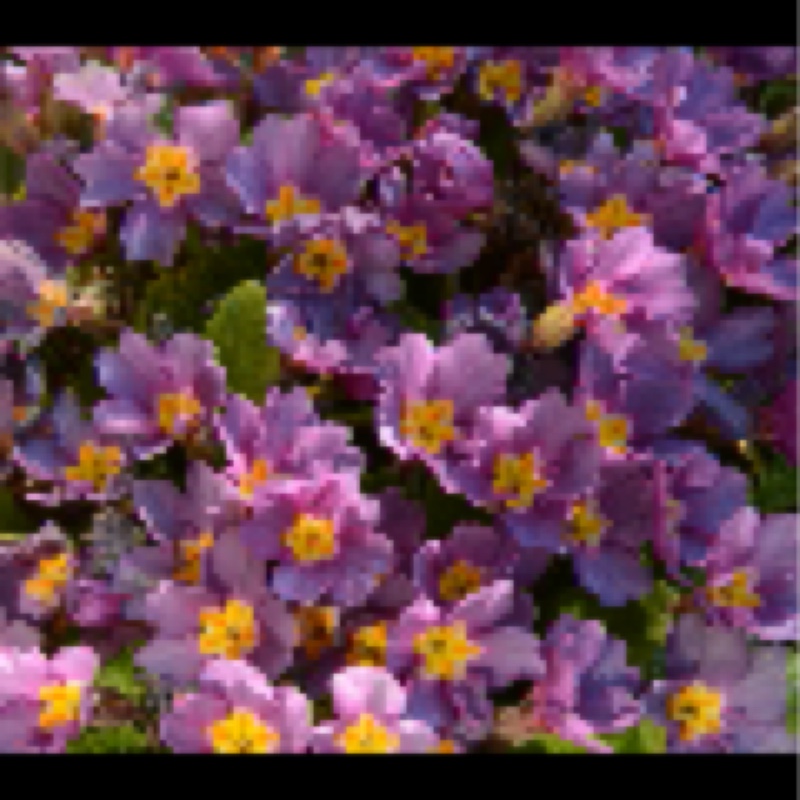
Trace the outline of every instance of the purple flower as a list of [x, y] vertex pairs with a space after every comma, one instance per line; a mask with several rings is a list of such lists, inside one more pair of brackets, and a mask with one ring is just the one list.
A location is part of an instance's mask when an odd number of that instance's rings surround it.
[[260, 754], [275, 753], [301, 753], [306, 751], [311, 734], [311, 713], [307, 698], [293, 687], [270, 685], [259, 671], [244, 661], [220, 659], [209, 662], [198, 677], [198, 690], [176, 696], [171, 709], [160, 720], [160, 738], [173, 752], [182, 753]]
[[719, 61], [734, 70], [738, 78], [756, 82], [794, 76], [797, 70], [797, 48], [788, 46], [718, 46], [709, 48], [709, 52]]
[[438, 742], [436, 734], [425, 722], [409, 717], [407, 706], [408, 698], [406, 690], [388, 671], [373, 667], [350, 667], [335, 674], [331, 681], [333, 704], [337, 717], [335, 721], [322, 723], [314, 729], [312, 747], [317, 752], [358, 754], [419, 753], [430, 752]]
[[499, 351], [516, 352], [528, 334], [528, 323], [526, 311], [519, 295], [502, 287], [497, 287], [476, 297], [465, 294], [458, 294], [447, 302], [444, 311], [446, 336], [449, 340], [462, 332], [480, 332], [487, 336]]
[[[352, 307], [355, 297], [362, 295], [383, 305], [398, 299], [402, 292], [402, 283], [397, 269], [400, 262], [400, 247], [378, 215], [361, 211], [353, 207], [347, 207], [335, 214], [301, 216], [282, 225], [275, 239], [276, 246], [289, 248], [290, 253], [270, 276], [267, 282], [267, 289], [278, 296], [285, 296], [312, 291], [326, 295], [329, 303], [346, 303]], [[357, 283], [362, 291], [354, 290]]]
[[224, 370], [215, 363], [212, 343], [190, 334], [177, 334], [162, 345], [153, 345], [142, 335], [126, 330], [120, 338], [117, 350], [102, 350], [96, 358], [98, 381], [110, 395], [110, 399], [100, 401], [95, 407], [95, 421], [101, 429], [126, 440], [138, 458], [147, 458], [167, 449], [173, 440], [179, 440], [198, 435], [203, 425], [209, 423], [212, 411], [223, 404], [225, 396]]
[[17, 444], [14, 458], [32, 478], [53, 484], [46, 493], [37, 489], [28, 493], [30, 499], [52, 506], [63, 502], [81, 499], [103, 501], [121, 496], [126, 491], [126, 479], [123, 472], [127, 459], [116, 438], [100, 428], [96, 423], [83, 418], [81, 409], [71, 392], [66, 391], [57, 398], [53, 407], [43, 415], [41, 431], [33, 433]]
[[156, 627], [157, 635], [136, 654], [136, 662], [155, 676], [183, 685], [197, 678], [207, 663], [214, 658], [249, 661], [270, 678], [278, 677], [290, 664], [296, 635], [294, 623], [284, 606], [266, 588], [262, 568], [252, 560], [235, 535], [221, 537], [210, 551], [203, 582], [199, 585], [187, 586], [164, 580], [145, 597], [139, 612], [140, 619]]
[[544, 675], [536, 681], [531, 692], [522, 705], [525, 727], [531, 731], [544, 730], [598, 753], [613, 753], [613, 748], [595, 738], [599, 734], [615, 733], [637, 724], [640, 714], [640, 704], [637, 697], [640, 687], [639, 670], [626, 664], [626, 643], [608, 636], [601, 623], [594, 620], [579, 620], [565, 613], [550, 628], [540, 648], [545, 665]]
[[590, 489], [596, 481], [601, 455], [591, 424], [580, 410], [570, 405], [558, 391], [550, 390], [515, 410], [500, 406], [479, 410], [469, 438], [462, 444], [463, 458], [451, 466], [452, 482], [473, 501], [499, 510], [508, 529], [524, 545], [547, 546], [560, 532], [572, 500]]
[[99, 665], [99, 659], [92, 649], [85, 647], [65, 647], [49, 658], [37, 649], [0, 648], [0, 753], [62, 753], [68, 743], [90, 719], [92, 696], [90, 687]]
[[423, 334], [404, 334], [397, 346], [386, 348], [378, 355], [378, 374], [382, 390], [377, 409], [378, 430], [381, 441], [403, 460], [418, 458], [440, 473], [439, 460], [464, 434], [479, 408], [501, 400], [505, 391], [505, 382], [509, 367], [508, 359], [492, 351], [486, 338], [479, 334], [462, 334], [438, 349]]
[[794, 752], [794, 745], [786, 730], [787, 687], [785, 650], [774, 646], [748, 648], [746, 632], [738, 629], [705, 624], [699, 617], [691, 615], [679, 619], [668, 643], [667, 680], [656, 681], [646, 700], [649, 713], [657, 723], [666, 724], [669, 752], [712, 752], [735, 753], [764, 752]]
[[676, 570], [681, 562], [693, 567], [703, 567], [724, 523], [743, 507], [748, 505], [748, 488], [746, 476], [733, 468], [722, 466], [715, 457], [698, 444], [676, 440], [662, 442], [653, 448], [657, 499], [659, 509], [654, 541], [657, 553], [670, 570]]
[[175, 140], [170, 140], [153, 129], [145, 101], [138, 100], [119, 107], [108, 124], [105, 137], [92, 152], [79, 156], [73, 165], [86, 184], [80, 203], [85, 208], [108, 207], [132, 201], [126, 212], [120, 235], [129, 261], [153, 260], [171, 266], [178, 245], [184, 236], [187, 218], [192, 217], [205, 227], [218, 228], [232, 224], [239, 216], [238, 204], [223, 180], [223, 165], [228, 154], [239, 139], [238, 123], [228, 102], [220, 101], [178, 108], [175, 115]]
[[725, 185], [708, 199], [705, 221], [698, 243], [699, 250], [705, 260], [716, 269], [727, 284], [780, 300], [794, 301], [797, 294], [797, 259], [776, 256], [776, 252], [798, 229], [792, 191], [784, 182], [770, 179], [759, 164], [747, 164], [730, 171]]
[[233, 496], [239, 503], [249, 505], [253, 500], [257, 487], [274, 479], [309, 478], [325, 473], [359, 473], [364, 461], [362, 452], [348, 444], [350, 429], [320, 420], [307, 393], [300, 387], [285, 393], [274, 387], [269, 390], [262, 406], [258, 407], [245, 398], [235, 395], [229, 398], [224, 413], [215, 420], [215, 428], [225, 448], [228, 464], [224, 474]]
[[61, 530], [54, 523], [46, 523], [39, 531], [26, 536], [19, 542], [3, 544], [0, 548], [0, 606], [14, 617], [22, 616], [37, 623], [51, 616], [62, 607], [71, 588], [78, 569], [78, 561], [69, 541]]
[[509, 623], [514, 611], [514, 587], [511, 581], [499, 580], [467, 596], [448, 611], [443, 611], [423, 595], [404, 611], [389, 631], [388, 658], [390, 667], [395, 674], [406, 678], [409, 695], [409, 713], [440, 731], [453, 731], [463, 738], [475, 740], [485, 737], [492, 720], [492, 708], [487, 693], [490, 688], [500, 688], [517, 680], [540, 677], [544, 667], [536, 638], [526, 630]]
[[79, 204], [81, 185], [73, 176], [51, 153], [39, 152], [29, 156], [26, 162], [25, 199], [0, 208], [0, 236], [25, 241], [52, 269], [60, 271], [66, 264], [84, 257], [93, 251], [105, 233], [106, 221], [102, 212], [81, 209]]
[[320, 121], [308, 114], [287, 119], [270, 115], [263, 118], [253, 131], [251, 145], [234, 147], [226, 162], [226, 181], [239, 198], [247, 214], [254, 216], [262, 226], [258, 231], [268, 231], [268, 226], [286, 221], [300, 214], [316, 214], [335, 211], [357, 200], [365, 175], [360, 163], [359, 147], [339, 136], [330, 136]]
[[52, 276], [49, 268], [37, 253], [25, 242], [3, 238], [0, 242], [0, 343], [19, 341], [25, 350], [37, 345], [48, 329], [66, 323], [69, 293], [65, 282]]
[[[449, 608], [483, 587], [501, 579], [516, 579], [521, 569], [525, 570], [525, 577], [533, 581], [533, 564], [511, 538], [494, 528], [481, 525], [463, 523], [455, 526], [444, 541], [428, 541], [420, 547], [414, 559], [414, 579], [417, 589], [443, 608]], [[521, 627], [530, 627], [533, 616], [529, 596], [518, 593], [515, 599], [516, 610], [509, 619]], [[548, 560], [540, 557], [539, 569], [543, 572]]]
[[391, 564], [392, 550], [390, 541], [374, 529], [378, 513], [378, 505], [360, 494], [357, 475], [342, 473], [284, 482], [272, 488], [266, 487], [256, 494], [252, 517], [241, 526], [242, 542], [258, 560], [278, 561], [270, 582], [276, 594], [285, 599], [307, 604], [316, 602], [325, 596], [338, 606], [349, 607], [362, 603], [377, 584], [378, 575], [387, 571]]
[[762, 639], [772, 641], [798, 640], [797, 551], [797, 514], [767, 515], [761, 519], [755, 510], [745, 506], [723, 523], [717, 540], [710, 550], [706, 563], [706, 586], [695, 594], [699, 604], [706, 612], [710, 621], [744, 629]]
[[764, 436], [794, 465], [798, 464], [797, 449], [797, 379], [788, 381], [785, 387], [775, 398], [772, 403], [761, 410], [760, 426]]

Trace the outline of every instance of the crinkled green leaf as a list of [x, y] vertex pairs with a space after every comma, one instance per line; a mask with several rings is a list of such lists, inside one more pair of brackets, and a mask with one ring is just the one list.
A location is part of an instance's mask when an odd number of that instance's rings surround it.
[[798, 724], [798, 713], [800, 709], [800, 693], [798, 685], [800, 681], [800, 654], [796, 651], [790, 651], [787, 657], [788, 661], [787, 667], [788, 693], [787, 726], [789, 733], [793, 735], [800, 733], [800, 727]]
[[126, 725], [103, 727], [89, 727], [83, 730], [77, 738], [68, 743], [66, 751], [71, 754], [133, 753], [143, 753], [154, 752], [158, 750], [150, 741], [146, 733], [127, 723]]
[[97, 689], [110, 689], [131, 700], [138, 701], [144, 698], [148, 691], [145, 675], [134, 663], [132, 650], [127, 649], [120, 654], [102, 666], [94, 682]]
[[784, 513], [796, 511], [798, 507], [798, 475], [797, 468], [789, 463], [783, 456], [773, 451], [767, 452], [761, 450], [758, 461], [755, 465], [756, 473], [753, 477], [751, 488], [752, 501], [757, 508], [764, 513]]
[[599, 738], [613, 747], [616, 753], [636, 753], [640, 754], [653, 753], [666, 753], [666, 729], [648, 719], [644, 719], [637, 725], [619, 733], [600, 736]]
[[540, 733], [534, 735], [523, 744], [517, 746], [512, 748], [513, 752], [520, 752], [536, 754], [569, 754], [588, 753], [587, 749], [551, 734]]
[[223, 300], [206, 328], [206, 335], [216, 345], [219, 362], [226, 370], [229, 390], [242, 394], [255, 403], [263, 402], [267, 387], [278, 380], [280, 368], [279, 352], [266, 341], [266, 289], [256, 281], [246, 281], [234, 288]]

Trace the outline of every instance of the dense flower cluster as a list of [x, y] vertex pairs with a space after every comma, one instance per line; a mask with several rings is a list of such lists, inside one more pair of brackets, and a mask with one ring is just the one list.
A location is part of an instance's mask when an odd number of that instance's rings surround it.
[[[769, 463], [796, 467], [797, 208], [784, 119], [763, 113], [759, 91], [783, 87], [785, 112], [797, 114], [794, 48], [430, 47], [12, 47], [0, 52], [0, 148], [21, 170], [0, 212], [0, 752], [64, 752], [90, 728], [133, 723], [147, 732], [150, 748], [183, 753], [457, 753], [556, 737], [592, 752], [614, 752], [616, 736], [638, 726], [661, 727], [667, 751], [716, 752], [790, 751], [786, 664], [798, 640], [796, 495], [778, 507], [758, 501]], [[111, 704], [103, 674], [127, 654], [129, 677], [159, 695], [158, 709]]]

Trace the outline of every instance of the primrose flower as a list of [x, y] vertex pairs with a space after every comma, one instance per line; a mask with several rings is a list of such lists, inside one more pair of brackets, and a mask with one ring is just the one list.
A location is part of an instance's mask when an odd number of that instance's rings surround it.
[[0, 647], [0, 717], [3, 721], [0, 731], [0, 753], [63, 753], [67, 744], [88, 722], [91, 714], [92, 696], [91, 685], [99, 665], [99, 659], [92, 649], [81, 646], [63, 648], [49, 658], [37, 648], [18, 649], [11, 647]]
[[423, 595], [402, 612], [389, 631], [388, 664], [393, 673], [404, 678], [409, 695], [409, 713], [439, 730], [453, 730], [468, 739], [481, 739], [492, 722], [492, 709], [486, 692], [491, 688], [500, 688], [518, 680], [540, 677], [544, 668], [537, 639], [525, 629], [507, 622], [514, 609], [514, 586], [510, 580], [498, 580], [468, 595], [446, 612]]
[[239, 216], [238, 204], [223, 180], [223, 165], [228, 153], [238, 140], [238, 123], [226, 101], [216, 101], [194, 106], [180, 106], [175, 113], [175, 139], [169, 139], [157, 132], [149, 122], [149, 111], [144, 102], [136, 101], [119, 107], [107, 125], [105, 138], [91, 152], [78, 156], [73, 165], [86, 184], [80, 198], [82, 208], [95, 209], [132, 202], [126, 211], [120, 235], [128, 261], [152, 260], [169, 266], [185, 233], [187, 218], [196, 219], [203, 227], [218, 228], [233, 224]]
[[99, 428], [94, 422], [85, 419], [76, 399], [72, 393], [64, 392], [56, 400], [52, 408], [43, 414], [38, 433], [33, 433], [17, 445], [14, 458], [32, 478], [52, 484], [46, 491], [34, 490], [27, 493], [31, 499], [47, 505], [58, 505], [62, 502], [83, 499], [101, 501], [121, 496], [126, 490], [126, 479], [123, 472], [129, 459], [117, 439]]
[[331, 680], [331, 689], [336, 720], [318, 725], [313, 731], [312, 746], [315, 752], [355, 754], [424, 753], [433, 751], [438, 739], [436, 733], [424, 722], [409, 716], [407, 692], [391, 673], [379, 667], [357, 666], [345, 669], [335, 674]]
[[224, 370], [215, 363], [212, 343], [187, 333], [176, 334], [163, 345], [153, 345], [142, 335], [126, 329], [120, 338], [117, 350], [103, 350], [96, 356], [97, 379], [111, 397], [96, 404], [93, 417], [101, 429], [127, 443], [138, 458], [147, 458], [166, 450], [174, 440], [182, 440], [199, 435], [203, 426], [209, 425], [212, 411], [224, 402]]
[[299, 753], [306, 751], [311, 734], [311, 714], [308, 699], [294, 687], [272, 686], [261, 673], [245, 661], [218, 659], [208, 663], [199, 676], [197, 690], [177, 695], [170, 710], [160, 719], [160, 737], [173, 752], [182, 753], [248, 754]]
[[259, 565], [253, 562], [235, 535], [225, 535], [215, 542], [208, 555], [202, 583], [190, 585], [168, 580], [160, 581], [131, 615], [153, 626], [157, 633], [136, 655], [137, 664], [158, 677], [183, 685], [195, 680], [209, 661], [215, 658], [248, 661], [270, 678], [279, 676], [290, 663], [296, 633], [293, 621], [283, 604], [267, 590]]
[[256, 495], [252, 516], [241, 525], [241, 537], [244, 544], [258, 561], [277, 561], [270, 583], [276, 594], [286, 600], [309, 604], [325, 598], [343, 608], [361, 604], [376, 586], [379, 575], [385, 573], [391, 565], [392, 549], [390, 541], [375, 529], [378, 513], [377, 503], [361, 495], [355, 474], [342, 473], [284, 482], [271, 489], [263, 490]]
[[356, 201], [365, 177], [358, 147], [339, 136], [326, 137], [322, 122], [311, 116], [303, 115], [285, 119], [268, 114], [254, 129], [250, 146], [236, 146], [231, 152], [226, 165], [226, 180], [240, 200], [245, 212], [257, 221], [258, 229], [267, 231], [273, 226], [298, 216], [335, 211]]
[[438, 462], [464, 435], [479, 408], [501, 400], [505, 391], [505, 382], [509, 367], [508, 359], [492, 351], [485, 337], [479, 334], [462, 334], [438, 349], [422, 334], [404, 334], [397, 346], [385, 348], [377, 357], [377, 374], [381, 384], [381, 393], [377, 410], [377, 421], [380, 440], [404, 460], [418, 457], [441, 475], [443, 469], [437, 466]]
[[638, 695], [641, 685], [638, 669], [626, 665], [626, 647], [623, 641], [608, 636], [602, 624], [594, 620], [579, 620], [565, 613], [550, 628], [540, 647], [546, 670], [513, 716], [516, 731], [532, 734], [541, 731], [553, 734], [598, 753], [613, 753], [613, 748], [596, 738], [597, 734], [617, 733], [638, 723], [641, 711]]
[[739, 629], [707, 624], [694, 614], [679, 618], [668, 642], [666, 679], [657, 681], [645, 699], [647, 712], [659, 724], [666, 725], [668, 752], [746, 753], [751, 752], [794, 752], [794, 744], [786, 730], [787, 684], [785, 651], [777, 646], [748, 647], [746, 632]]
[[697, 606], [705, 610], [710, 620], [744, 629], [761, 639], [769, 641], [796, 641], [800, 635], [798, 623], [797, 570], [797, 514], [770, 514], [760, 519], [755, 509], [745, 507], [726, 520], [721, 529], [719, 537], [711, 549], [706, 564], [706, 585], [696, 593]]

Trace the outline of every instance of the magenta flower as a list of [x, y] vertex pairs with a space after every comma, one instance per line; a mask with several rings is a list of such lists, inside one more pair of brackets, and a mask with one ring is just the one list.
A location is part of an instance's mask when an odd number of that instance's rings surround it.
[[794, 465], [798, 464], [797, 450], [798, 446], [797, 423], [797, 379], [788, 382], [783, 390], [777, 396], [770, 405], [761, 410], [760, 426], [764, 436], [774, 446]]
[[350, 607], [362, 603], [376, 586], [379, 575], [385, 573], [391, 565], [392, 549], [390, 541], [374, 527], [377, 520], [378, 505], [360, 494], [357, 477], [349, 472], [283, 482], [271, 489], [266, 487], [256, 494], [252, 517], [241, 526], [241, 538], [248, 550], [260, 561], [277, 562], [271, 578], [271, 585], [276, 594], [286, 600], [309, 604], [325, 598], [339, 606]]
[[96, 360], [98, 380], [111, 397], [96, 404], [94, 418], [101, 429], [125, 441], [137, 457], [146, 458], [168, 449], [172, 441], [199, 435], [210, 423], [212, 411], [224, 403], [225, 391], [224, 370], [215, 363], [213, 345], [208, 341], [187, 333], [176, 334], [163, 345], [153, 345], [142, 335], [126, 330], [120, 338], [117, 350], [102, 350]]
[[89, 647], [65, 647], [49, 658], [37, 649], [0, 648], [0, 753], [63, 753], [68, 741], [76, 736], [89, 720], [92, 702], [91, 685], [100, 662], [97, 656]]
[[270, 685], [260, 672], [245, 661], [218, 659], [208, 663], [198, 678], [198, 690], [176, 696], [171, 709], [160, 718], [160, 738], [174, 753], [234, 754], [301, 753], [306, 751], [311, 734], [311, 711], [307, 698], [294, 687]]
[[425, 722], [409, 717], [407, 691], [387, 670], [373, 667], [350, 667], [335, 674], [331, 681], [333, 704], [337, 717], [335, 721], [322, 723], [313, 730], [312, 747], [316, 752], [358, 754], [420, 753], [431, 752], [439, 741], [437, 735]]

